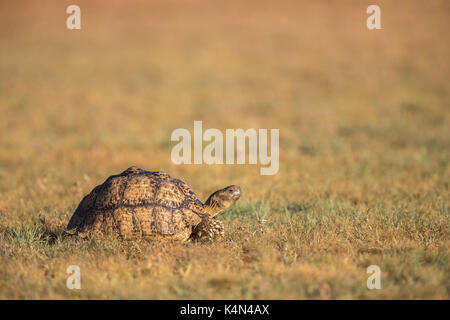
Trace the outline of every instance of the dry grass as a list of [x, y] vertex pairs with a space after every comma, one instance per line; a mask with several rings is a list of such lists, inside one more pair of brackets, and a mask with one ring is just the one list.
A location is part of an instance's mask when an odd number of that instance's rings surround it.
[[[148, 1], [107, 2], [79, 0], [82, 11], [82, 31], [69, 31], [65, 27], [67, 1], [9, 1], [0, 3], [0, 296], [6, 298], [212, 298], [298, 299], [307, 298], [407, 298], [448, 299], [450, 295], [449, 238], [449, 146], [450, 69], [449, 8], [448, 1], [380, 1], [383, 31], [368, 31], [365, 27], [367, 1], [287, 1], [280, 3], [261, 1], [188, 1]], [[132, 165], [166, 171], [187, 181], [204, 200], [216, 188], [239, 183], [245, 194], [236, 207], [221, 216], [228, 228], [226, 241], [209, 245], [104, 241], [95, 243], [60, 236], [79, 199], [107, 177]], [[280, 128], [280, 172], [273, 176], [260, 176], [258, 166], [176, 166], [170, 162], [170, 133], [177, 128], [192, 128], [193, 120], [203, 120], [205, 128]], [[68, 290], [65, 286], [67, 265], [78, 264], [82, 272], [82, 290]], [[366, 289], [366, 267], [372, 264], [381, 266], [382, 290]]]

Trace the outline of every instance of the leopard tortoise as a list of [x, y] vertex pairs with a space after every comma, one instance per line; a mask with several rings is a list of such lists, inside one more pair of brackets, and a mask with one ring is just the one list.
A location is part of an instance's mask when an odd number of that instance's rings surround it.
[[190, 187], [182, 181], [174, 178], [162, 171], [148, 171], [135, 167], [131, 167], [119, 174], [111, 176], [102, 184], [96, 187], [87, 195], [81, 201], [68, 223], [66, 233], [75, 234], [83, 238], [88, 237], [98, 237], [108, 235], [115, 235], [125, 239], [135, 238], [139, 237], [150, 240], [172, 240], [187, 241], [192, 240], [209, 241], [223, 237], [223, 223], [214, 217], [229, 207], [241, 197], [241, 188], [235, 184], [214, 192], [203, 204], [197, 197]]

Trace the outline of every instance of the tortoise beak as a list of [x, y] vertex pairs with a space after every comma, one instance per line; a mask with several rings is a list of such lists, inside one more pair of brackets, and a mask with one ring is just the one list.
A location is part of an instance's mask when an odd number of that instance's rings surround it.
[[232, 199], [234, 200], [238, 200], [241, 196], [241, 188], [239, 186], [235, 186], [235, 189], [232, 195]]

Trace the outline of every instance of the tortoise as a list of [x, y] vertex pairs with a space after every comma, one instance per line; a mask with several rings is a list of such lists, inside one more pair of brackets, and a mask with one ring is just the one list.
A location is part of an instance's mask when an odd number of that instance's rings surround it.
[[185, 182], [174, 178], [162, 171], [147, 171], [133, 166], [119, 174], [110, 176], [103, 184], [97, 186], [88, 194], [84, 197], [76, 209], [67, 226], [66, 233], [82, 237], [100, 237], [110, 235], [126, 239], [141, 237], [150, 240], [169, 240], [188, 241], [193, 240], [210, 241], [224, 237], [224, 228], [223, 223], [215, 217], [235, 203], [241, 197], [241, 188], [236, 185], [230, 185], [211, 194], [205, 203], [201, 202], [193, 191]]

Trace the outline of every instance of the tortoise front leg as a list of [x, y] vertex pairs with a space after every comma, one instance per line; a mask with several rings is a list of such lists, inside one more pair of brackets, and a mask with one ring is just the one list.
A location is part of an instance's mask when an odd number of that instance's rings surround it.
[[207, 216], [203, 218], [201, 222], [194, 228], [191, 236], [193, 240], [204, 242], [207, 242], [223, 238], [224, 236], [224, 227], [223, 222], [215, 218]]

